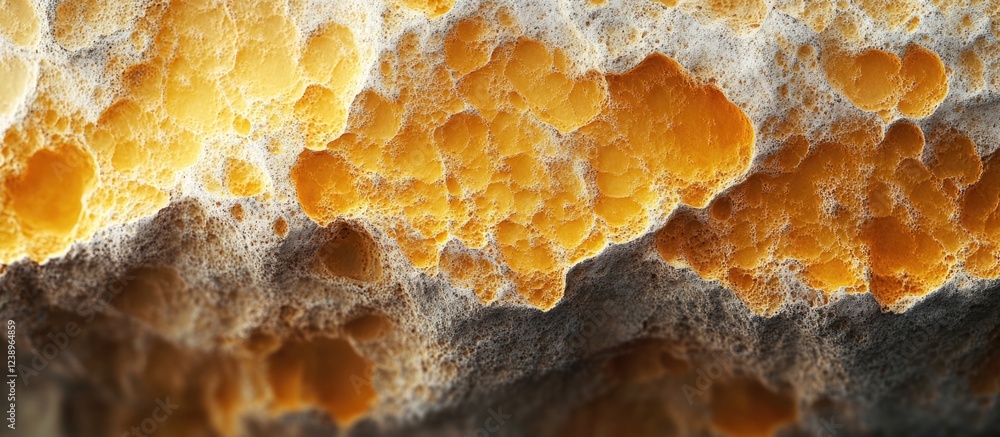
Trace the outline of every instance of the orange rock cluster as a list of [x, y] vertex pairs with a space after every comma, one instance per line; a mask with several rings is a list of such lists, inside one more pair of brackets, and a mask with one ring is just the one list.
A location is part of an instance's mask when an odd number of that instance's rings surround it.
[[894, 124], [883, 137], [881, 125], [869, 123], [847, 127], [833, 139], [811, 142], [800, 136], [789, 137], [786, 146], [767, 160], [767, 166], [713, 201], [705, 210], [687, 210], [675, 215], [657, 235], [657, 247], [664, 258], [675, 264], [688, 266], [704, 278], [718, 280], [735, 290], [750, 307], [760, 313], [771, 313], [783, 302], [785, 287], [778, 278], [784, 265], [809, 287], [826, 292], [871, 292], [883, 306], [890, 307], [935, 290], [961, 269], [977, 278], [995, 278], [1000, 272], [1000, 229], [996, 225], [1000, 200], [1000, 162], [994, 157], [982, 163], [971, 140], [955, 132], [943, 133], [926, 151], [923, 131], [907, 121]]
[[833, 48], [822, 60], [830, 84], [860, 109], [877, 112], [888, 120], [893, 109], [897, 109], [904, 117], [921, 118], [932, 114], [948, 93], [948, 78], [943, 64], [936, 54], [918, 45], [913, 45], [907, 51], [902, 61], [895, 54], [875, 49], [871, 49], [858, 54], [847, 53]]
[[[321, 147], [341, 133], [360, 75], [359, 57], [352, 33], [344, 26], [329, 24], [304, 37], [278, 2], [209, 3], [179, 0], [150, 8], [135, 22], [120, 12], [131, 9], [130, 3], [73, 1], [61, 2], [56, 12], [56, 40], [69, 50], [87, 47], [103, 34], [121, 28], [122, 21], [135, 26], [132, 36], [142, 61], [124, 69], [121, 95], [91, 123], [77, 113], [66, 113], [67, 103], [42, 93], [24, 120], [7, 131], [2, 143], [8, 160], [0, 173], [6, 188], [0, 195], [0, 201], [11, 207], [0, 210], [0, 220], [5, 238], [0, 239], [0, 259], [13, 260], [26, 255], [40, 261], [64, 251], [72, 241], [86, 239], [98, 228], [147, 216], [164, 207], [181, 171], [197, 163], [205, 147], [226, 136], [268, 135], [297, 122], [307, 146]], [[226, 160], [224, 186], [232, 196], [255, 196], [268, 190], [267, 176], [254, 164], [235, 155]], [[0, 62], [0, 67], [12, 71], [14, 96], [23, 92], [30, 70], [16, 60]], [[0, 19], [11, 13], [34, 12], [13, 4]], [[18, 16], [18, 25], [0, 27], [23, 30], [30, 21]], [[10, 102], [0, 100], [0, 111]]]
[[[28, 110], [3, 136], [0, 203], [0, 260], [47, 259], [106, 226], [149, 216], [165, 206], [182, 173], [203, 159], [218, 161], [219, 176], [203, 175], [204, 188], [215, 196], [268, 198], [278, 178], [230, 142], [269, 139], [281, 154], [279, 134], [305, 145], [289, 175], [304, 213], [323, 226], [341, 219], [365, 219], [387, 233], [415, 266], [441, 275], [490, 303], [509, 287], [534, 307], [549, 308], [562, 297], [567, 269], [611, 244], [635, 239], [683, 203], [700, 209], [748, 169], [756, 137], [751, 120], [717, 89], [694, 80], [675, 61], [656, 53], [622, 74], [606, 74], [577, 65], [563, 50], [527, 38], [511, 11], [491, 6], [454, 24], [443, 39], [443, 53], [435, 53], [417, 33], [406, 34], [376, 64], [378, 85], [359, 91], [366, 70], [351, 29], [328, 22], [303, 35], [285, 3], [173, 1], [139, 10], [129, 2], [70, 0], [60, 3], [53, 16], [53, 41], [69, 51], [89, 48], [106, 35], [130, 28], [134, 63], [115, 58], [122, 72], [119, 91], [92, 121], [57, 96], [59, 74], [42, 72], [20, 58], [0, 59], [0, 72], [12, 79], [0, 87], [0, 117], [15, 113], [37, 78], [39, 90]], [[988, 182], [935, 174], [937, 166], [979, 163], [970, 143], [959, 141], [924, 166], [910, 148], [903, 159], [877, 155], [880, 134], [866, 127], [827, 144], [795, 138], [773, 159], [775, 165], [713, 202], [709, 222], [682, 212], [660, 235], [667, 259], [690, 265], [706, 278], [724, 279], [747, 297], [760, 310], [776, 306], [776, 275], [759, 269], [771, 256], [807, 263], [800, 275], [820, 290], [874, 291], [887, 306], [927, 291], [962, 266], [975, 275], [994, 278], [996, 247]], [[877, 112], [884, 120], [931, 115], [948, 93], [948, 73], [937, 54], [915, 44], [902, 57], [876, 49], [860, 52], [825, 47], [820, 58], [830, 84], [861, 110]], [[762, 2], [661, 2], [745, 30], [757, 28], [768, 13]], [[29, 1], [11, 0], [0, 14], [0, 30], [17, 45], [32, 48], [41, 36], [38, 12]], [[901, 161], [931, 175], [947, 206], [943, 210], [915, 207], [910, 179], [892, 179]], [[782, 2], [782, 10], [822, 31], [833, 12], [827, 1]], [[928, 251], [917, 260], [883, 262], [881, 235], [925, 235], [905, 244]], [[916, 13], [907, 2], [885, 9], [875, 0], [859, 4], [865, 13], [899, 27]], [[454, 2], [402, 0], [398, 4], [435, 18], [449, 11]], [[873, 198], [891, 198], [905, 206], [878, 212], [836, 193], [843, 191]], [[762, 204], [740, 198], [766, 175], [772, 175]], [[822, 214], [854, 217], [830, 231]], [[779, 233], [800, 228], [815, 245]], [[805, 62], [817, 62], [811, 45], [796, 53]], [[743, 213], [769, 217], [725, 226]], [[986, 67], [965, 55], [965, 69], [975, 73]], [[943, 262], [929, 262], [933, 248], [936, 243], [946, 256]], [[286, 235], [288, 223], [275, 221], [274, 234]], [[879, 177], [887, 188], [860, 187]], [[735, 249], [690, 249], [708, 244]], [[232, 210], [235, 217], [246, 217], [241, 205]], [[844, 177], [844, 189], [829, 188]], [[842, 162], [867, 162], [856, 169]], [[949, 223], [961, 216], [961, 230]], [[983, 181], [993, 176], [987, 163]]]
[[[446, 39], [443, 63], [426, 57], [413, 34], [403, 39], [397, 52], [383, 56], [384, 72], [404, 64], [398, 75], [387, 74], [391, 95], [365, 90], [355, 101], [346, 133], [328, 144], [326, 151], [304, 151], [291, 173], [304, 211], [321, 225], [343, 217], [365, 217], [388, 229], [414, 265], [435, 273], [438, 267], [459, 287], [472, 288], [485, 303], [494, 299], [503, 283], [513, 283], [518, 293], [538, 308], [550, 308], [562, 295], [567, 268], [603, 249], [609, 243], [635, 239], [649, 228], [652, 219], [670, 212], [680, 202], [701, 206], [747, 168], [753, 151], [754, 133], [750, 120], [717, 89], [694, 82], [677, 63], [661, 55], [653, 55], [623, 75], [578, 74], [564, 52], [524, 38], [498, 44], [496, 40], [510, 28], [494, 28], [479, 17], [458, 23]], [[440, 256], [449, 240], [458, 240], [468, 252]]]

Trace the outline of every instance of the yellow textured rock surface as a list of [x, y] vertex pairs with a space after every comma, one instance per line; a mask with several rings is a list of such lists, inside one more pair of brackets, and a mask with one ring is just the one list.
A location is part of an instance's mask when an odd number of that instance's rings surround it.
[[46, 149], [38, 150], [28, 159], [24, 171], [6, 180], [5, 189], [9, 196], [11, 208], [19, 222], [24, 233], [30, 236], [41, 235], [65, 236], [73, 230], [80, 219], [84, 198], [92, 189], [95, 181], [93, 166], [85, 153], [72, 143], [63, 143], [56, 146], [55, 150]]
[[[623, 75], [575, 74], [564, 52], [524, 38], [491, 48], [485, 36], [499, 31], [481, 20], [459, 21], [446, 40], [444, 66], [423, 58], [412, 35], [405, 37], [397, 53], [386, 54], [389, 60], [414, 67], [397, 73], [394, 100], [372, 90], [360, 94], [355, 103], [347, 131], [323, 152], [303, 152], [291, 173], [304, 211], [322, 225], [343, 217], [367, 217], [389, 230], [413, 264], [434, 273], [443, 260], [443, 270], [456, 286], [473, 290], [483, 302], [492, 302], [500, 285], [511, 282], [519, 294], [533, 305], [548, 309], [562, 296], [566, 269], [601, 250], [609, 241], [624, 242], [643, 234], [654, 217], [668, 213], [681, 202], [700, 206], [748, 167], [755, 137], [749, 119], [716, 88], [696, 84], [676, 62], [656, 54]], [[446, 241], [457, 239], [473, 254], [440, 256]], [[499, 252], [499, 256], [484, 257], [483, 250]]]
[[0, 34], [21, 46], [28, 47], [35, 46], [40, 38], [41, 25], [38, 13], [32, 0], [3, 0], [0, 4]]
[[902, 80], [902, 87], [906, 90], [898, 104], [898, 108], [904, 116], [915, 118], [921, 118], [931, 115], [939, 104], [943, 101], [948, 92], [948, 80], [945, 69], [939, 57], [925, 48], [918, 46], [911, 46], [904, 57], [900, 73]]
[[971, 89], [977, 91], [983, 88], [984, 84], [984, 63], [981, 57], [977, 54], [975, 50], [970, 48], [962, 52], [959, 56], [959, 64], [962, 74], [968, 82]]
[[6, 118], [14, 115], [24, 101], [31, 86], [33, 85], [34, 77], [29, 66], [24, 60], [14, 57], [0, 58], [0, 77], [4, 78], [3, 83], [0, 83], [0, 119]]
[[769, 168], [755, 174], [714, 201], [707, 211], [686, 211], [673, 217], [658, 234], [657, 247], [666, 260], [695, 269], [702, 277], [720, 280], [734, 289], [749, 306], [759, 313], [771, 313], [785, 298], [778, 271], [784, 264], [807, 285], [821, 291], [871, 292], [884, 307], [892, 307], [908, 298], [919, 297], [939, 288], [964, 264], [968, 272], [982, 278], [995, 274], [999, 234], [988, 223], [993, 219], [1000, 196], [995, 180], [997, 173], [992, 157], [984, 167], [971, 140], [957, 133], [944, 133], [930, 148], [930, 162], [920, 160], [925, 146], [924, 135], [917, 126], [902, 121], [892, 126], [882, 139], [880, 127], [869, 123], [843, 126], [837, 139], [811, 144], [805, 137], [791, 137], [785, 147], [768, 159]]
[[[0, 29], [22, 51], [43, 39], [71, 52], [127, 40], [99, 69], [110, 76], [110, 92], [94, 86], [91, 108], [72, 101], [64, 91], [92, 78], [21, 51], [4, 54], [0, 66], [0, 116], [13, 120], [3, 139], [0, 260], [49, 259], [100, 229], [150, 216], [193, 185], [214, 196], [253, 198], [228, 211], [241, 220], [254, 221], [261, 210], [251, 204], [297, 200], [302, 212], [322, 227], [345, 220], [371, 225], [393, 240], [411, 264], [473, 293], [483, 303], [493, 302], [511, 288], [518, 300], [547, 310], [562, 297], [567, 269], [613, 244], [638, 239], [683, 204], [707, 209], [712, 221], [728, 223], [746, 213], [746, 202], [721, 193], [749, 170], [758, 136], [753, 121], [708, 78], [696, 78], [672, 58], [647, 50], [611, 73], [601, 70], [573, 41], [536, 35], [510, 9], [489, 4], [455, 19], [436, 19], [452, 12], [453, 1], [403, 1], [387, 3], [382, 25], [397, 32], [386, 50], [373, 48], [346, 23], [308, 21], [296, 1], [214, 2], [178, 0], [146, 7], [129, 2], [62, 1], [44, 21], [32, 2], [9, 0], [0, 19]], [[864, 46], [865, 19], [884, 21], [892, 31], [906, 32], [927, 6], [911, 2], [788, 0], [774, 6], [817, 33], [817, 42], [779, 40], [774, 62], [790, 76], [775, 94], [803, 104], [762, 122], [774, 140], [787, 142], [763, 170], [730, 191], [749, 190], [766, 175], [797, 175], [804, 163], [862, 159], [894, 170], [900, 164], [872, 158], [871, 145], [882, 140], [872, 125], [830, 143], [804, 134], [830, 93], [806, 82], [815, 75], [859, 109], [877, 114], [884, 121], [931, 116], [949, 93], [949, 68], [935, 52], [911, 41], [901, 54]], [[942, 176], [913, 156], [906, 166], [930, 171], [948, 202], [968, 202], [961, 215], [966, 231], [981, 234], [971, 239], [945, 235], [950, 212], [925, 209], [928, 199], [912, 199], [919, 214], [904, 215], [885, 205], [873, 207], [871, 222], [844, 224], [840, 232], [858, 240], [843, 244], [837, 235], [810, 234], [818, 245], [776, 243], [776, 235], [757, 241], [762, 228], [746, 225], [726, 230], [735, 253], [690, 248], [684, 259], [706, 278], [723, 279], [739, 290], [754, 290], [757, 310], [776, 306], [775, 274], [757, 271], [771, 254], [809, 264], [796, 274], [817, 290], [873, 290], [887, 306], [935, 287], [959, 264], [980, 277], [994, 277], [996, 245], [989, 224], [991, 191], [970, 176]], [[768, 2], [698, 1], [649, 5], [653, 14], [680, 14], [744, 39], [771, 16]], [[919, 259], [879, 264], [883, 236], [907, 237], [916, 252], [934, 249], [926, 237], [908, 237], [906, 228], [933, 221], [933, 239], [949, 256], [945, 269]], [[956, 66], [973, 92], [993, 82], [997, 55], [990, 42], [980, 38], [966, 44]], [[954, 151], [936, 158], [953, 172], [978, 156], [970, 144], [945, 142]], [[672, 221], [692, 229], [683, 239], [703, 240], [718, 229], [683, 212]], [[867, 197], [897, 199], [903, 179], [864, 187]], [[392, 24], [397, 15], [444, 28], [434, 37]], [[866, 172], [809, 172], [830, 184], [838, 178], [875, 178]], [[362, 282], [378, 280], [368, 272], [336, 271], [330, 264], [320, 271]], [[978, 21], [942, 2], [940, 11], [974, 28]], [[275, 235], [287, 236], [289, 223], [264, 213]], [[822, 194], [809, 208], [840, 210]], [[620, 30], [639, 45], [645, 34], [623, 25]], [[816, 196], [820, 189], [788, 188], [790, 196]], [[792, 224], [817, 225], [812, 215]], [[746, 84], [726, 80], [724, 85], [737, 90]], [[699, 64], [696, 71], [718, 71]]]
[[878, 23], [886, 25], [891, 29], [897, 29], [909, 21], [914, 15], [918, 13], [921, 6], [919, 2], [912, 0], [862, 0], [857, 3], [863, 12], [871, 17]]
[[231, 158], [227, 160], [226, 169], [226, 186], [232, 194], [238, 197], [247, 197], [256, 195], [262, 193], [267, 187], [264, 173], [252, 164], [242, 160], [234, 159]]
[[[862, 425], [844, 432], [894, 433], [851, 409], [859, 397], [910, 399], [955, 386], [955, 377], [910, 384], [917, 372], [878, 374], [888, 360], [872, 350], [899, 351], [907, 328], [950, 319], [934, 303], [966, 311], [943, 334], [984, 333], [995, 297], [980, 292], [1000, 277], [1000, 155], [995, 124], [1000, 76], [1000, 0], [643, 0], [534, 0], [530, 2], [230, 0], [0, 0], [0, 293], [30, 353], [42, 352], [63, 326], [76, 302], [101, 302], [86, 330], [32, 387], [24, 413], [52, 408], [73, 435], [109, 435], [147, 417], [151, 400], [171, 395], [186, 406], [160, 428], [161, 435], [287, 435], [332, 426], [338, 434], [422, 431], [463, 431], [490, 396], [570, 399], [542, 415], [520, 414], [537, 404], [521, 402], [510, 429], [532, 435], [762, 435], [809, 432], [817, 417], [846, 417]], [[994, 396], [1000, 389], [1000, 349], [995, 332], [984, 348], [969, 342], [916, 345], [914, 357], [953, 357], [972, 396]], [[949, 291], [904, 317], [893, 315], [947, 284]], [[909, 359], [903, 367], [944, 368], [940, 361]], [[683, 386], [698, 388], [695, 403]]]
[[865, 111], [882, 112], [898, 108], [905, 117], [920, 118], [930, 115], [944, 99], [948, 91], [948, 79], [943, 65], [937, 54], [915, 44], [908, 49], [903, 60], [891, 53], [876, 49], [870, 49], [857, 54], [843, 52], [836, 48], [829, 49], [830, 53], [823, 56], [823, 63], [830, 85], [841, 93], [857, 107]]
[[56, 8], [54, 27], [54, 35], [57, 42], [63, 47], [69, 50], [76, 50], [92, 46], [100, 37], [124, 30], [130, 26], [141, 12], [140, 5], [128, 0], [69, 0], [60, 3]]
[[400, 0], [405, 6], [414, 10], [424, 13], [429, 18], [436, 18], [446, 13], [451, 9], [455, 2], [455, 0]]
[[[760, 27], [770, 9], [766, 1], [760, 0], [745, 0], [741, 1], [721, 0], [701, 0], [690, 2], [680, 2], [673, 0], [674, 4], [680, 3], [685, 10], [697, 17], [703, 16], [712, 21], [721, 21], [725, 23], [736, 31], [742, 33], [748, 33]], [[669, 0], [663, 4], [670, 5]]]
[[[17, 223], [0, 249], [0, 259], [11, 260], [27, 255], [39, 261], [62, 252], [74, 241], [86, 238], [99, 228], [148, 216], [164, 206], [181, 172], [197, 163], [206, 145], [222, 137], [276, 134], [296, 120], [308, 147], [321, 149], [342, 131], [360, 76], [359, 57], [350, 29], [330, 23], [304, 38], [289, 19], [287, 7], [274, 2], [220, 4], [176, 0], [158, 13], [151, 7], [144, 19], [151, 28], [150, 43], [135, 64], [126, 66], [119, 81], [124, 93], [100, 113], [96, 120], [88, 121], [74, 113], [61, 113], [59, 96], [39, 96], [28, 115], [4, 135], [4, 148], [15, 151], [14, 160], [2, 169], [9, 188], [0, 200], [20, 205], [0, 212], [0, 220]], [[54, 22], [56, 41], [70, 49], [86, 48], [103, 35], [128, 28], [138, 13], [133, 3], [73, 1], [59, 3]], [[266, 176], [258, 168], [238, 159], [225, 164], [225, 183], [233, 196], [257, 195], [267, 188]], [[15, 59], [2, 62], [12, 81], [3, 84], [2, 105], [5, 112], [15, 111], [32, 79], [26, 64]], [[50, 177], [38, 165], [69, 166], [62, 176], [71, 180], [67, 192], [46, 194], [33, 180]], [[54, 201], [68, 195], [75, 199], [60, 203], [59, 219], [41, 217], [45, 199]], [[35, 13], [33, 8], [14, 1], [3, 14]], [[17, 16], [18, 26], [2, 28], [17, 30], [31, 23], [33, 15]], [[38, 87], [58, 86], [58, 75]], [[28, 156], [36, 156], [35, 162], [54, 162], [32, 166]], [[39, 230], [50, 231], [45, 238], [35, 237]], [[58, 133], [66, 140], [49, 140]]]

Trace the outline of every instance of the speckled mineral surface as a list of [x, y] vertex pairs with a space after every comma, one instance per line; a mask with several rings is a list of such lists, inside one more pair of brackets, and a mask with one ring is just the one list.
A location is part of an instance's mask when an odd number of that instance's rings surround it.
[[49, 436], [710, 436], [999, 435], [1000, 419], [1000, 0], [0, 0], [0, 316], [5, 327], [4, 435]]

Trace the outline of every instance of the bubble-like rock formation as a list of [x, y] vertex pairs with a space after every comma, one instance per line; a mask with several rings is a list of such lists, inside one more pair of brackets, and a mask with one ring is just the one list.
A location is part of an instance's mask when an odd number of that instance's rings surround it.
[[812, 145], [803, 136], [790, 137], [786, 146], [767, 161], [768, 167], [714, 200], [703, 220], [692, 209], [675, 215], [659, 232], [658, 248], [666, 260], [689, 265], [704, 278], [724, 280], [750, 307], [761, 312], [775, 311], [782, 301], [779, 270], [785, 266], [812, 289], [823, 291], [871, 292], [879, 303], [890, 308], [911, 297], [920, 297], [942, 286], [962, 265], [969, 276], [985, 279], [995, 278], [996, 253], [993, 226], [988, 225], [1000, 199], [995, 188], [993, 158], [984, 167], [970, 139], [954, 132], [944, 133], [932, 150], [929, 166], [920, 161], [920, 153], [925, 148], [923, 132], [913, 124], [902, 122], [892, 125], [880, 141], [869, 125], [846, 131], [841, 139]]
[[990, 435], [1000, 432], [1000, 151], [1000, 2], [993, 0], [586, 0], [500, 1], [410, 0], [311, 2], [296, 0], [0, 0], [0, 313], [10, 321], [17, 433], [34, 436], [161, 435], [555, 435]]
[[840, 53], [835, 48], [823, 61], [830, 85], [839, 91], [859, 108], [868, 111], [876, 111], [887, 116], [894, 107], [907, 117], [920, 118], [931, 115], [947, 94], [948, 83], [943, 64], [936, 54], [918, 45], [909, 47], [906, 55], [901, 61], [898, 56], [876, 49], [870, 49], [857, 55]]

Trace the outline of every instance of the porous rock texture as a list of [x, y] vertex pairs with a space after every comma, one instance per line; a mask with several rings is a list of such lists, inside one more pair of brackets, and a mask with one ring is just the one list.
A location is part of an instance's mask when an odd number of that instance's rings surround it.
[[[1000, 432], [1000, 109], [1000, 3], [994, 0], [778, 0], [382, 1], [0, 1], [0, 316], [16, 323], [17, 428], [15, 436], [171, 435], [182, 436], [366, 435], [543, 436], [995, 435]], [[164, 401], [177, 406], [160, 421]]]

